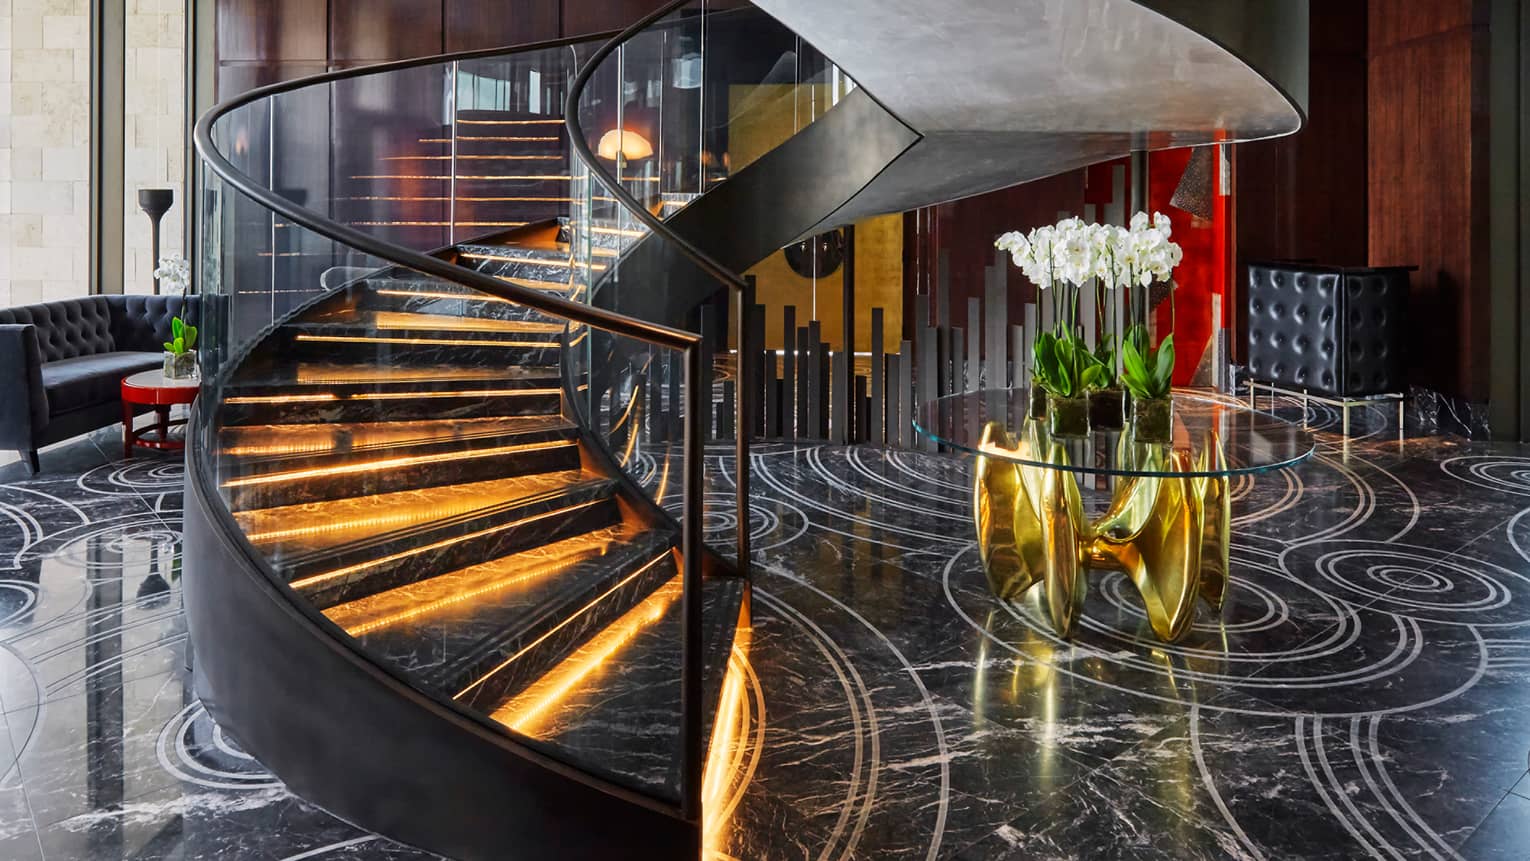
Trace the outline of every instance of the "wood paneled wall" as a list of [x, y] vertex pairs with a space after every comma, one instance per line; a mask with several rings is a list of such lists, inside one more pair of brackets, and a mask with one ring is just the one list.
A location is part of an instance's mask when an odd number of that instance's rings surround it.
[[1368, 155], [1369, 255], [1372, 265], [1415, 264], [1410, 299], [1412, 340], [1410, 378], [1415, 383], [1481, 403], [1487, 396], [1489, 293], [1487, 280], [1485, 21], [1486, 4], [1467, 0], [1369, 0], [1369, 102]]
[[495, 0], [217, 0], [217, 99], [226, 99], [252, 87], [317, 73], [328, 69], [591, 34], [623, 28], [663, 5], [660, 0]]
[[[1296, 136], [1235, 146], [1237, 281], [1250, 259], [1300, 259], [1338, 265], [1418, 265], [1411, 284], [1410, 382], [1480, 403], [1487, 395], [1486, 173], [1485, 2], [1478, 0], [1327, 0], [1312, 5], [1310, 104], [1306, 128]], [[1234, 296], [1234, 356], [1240, 359], [1247, 328], [1240, 299]]]
[[1236, 251], [1231, 314], [1234, 324], [1228, 341], [1233, 362], [1242, 362], [1246, 347], [1247, 319], [1242, 304], [1242, 283], [1248, 262], [1283, 259], [1320, 261], [1327, 264], [1364, 266], [1368, 260], [1368, 141], [1367, 0], [1332, 0], [1312, 5], [1310, 43], [1311, 83], [1306, 127], [1298, 135], [1234, 146], [1236, 192], [1234, 196]]

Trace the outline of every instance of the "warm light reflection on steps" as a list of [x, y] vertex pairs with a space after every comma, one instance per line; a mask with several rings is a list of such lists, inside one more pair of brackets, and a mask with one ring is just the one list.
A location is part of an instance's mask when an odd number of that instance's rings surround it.
[[558, 342], [539, 342], [512, 340], [480, 339], [395, 338], [374, 336], [339, 336], [300, 334], [294, 339], [301, 342], [386, 344], [423, 346], [468, 346], [502, 348], [555, 348], [560, 346]]
[[526, 125], [564, 125], [565, 120], [561, 118], [540, 118], [536, 119], [519, 119], [515, 120], [505, 119], [484, 119], [480, 120], [470, 119], [457, 119], [456, 124], [461, 125], [509, 125], [513, 126]]
[[[532, 142], [555, 143], [561, 139], [556, 136], [499, 136], [459, 135], [456, 139], [458, 143], [465, 142]], [[419, 143], [451, 143], [453, 138], [420, 138]], [[564, 157], [560, 155], [552, 157]]]
[[615, 541], [629, 537], [617, 528], [599, 530], [552, 543], [536, 549], [506, 556], [334, 607], [325, 611], [326, 616], [353, 636], [360, 636], [398, 623], [428, 615], [475, 599], [486, 598], [514, 587], [530, 584], [552, 575], [563, 573], [573, 566], [606, 553]]
[[730, 836], [728, 825], [758, 767], [764, 748], [765, 721], [763, 691], [749, 662], [752, 628], [748, 624], [748, 601], [741, 608], [708, 748], [702, 787], [703, 859], [724, 859]]
[[560, 333], [564, 327], [563, 323], [515, 320], [497, 320], [489, 318], [455, 317], [444, 315], [433, 315], [404, 312], [380, 311], [362, 317], [362, 322], [368, 322], [379, 329], [429, 329], [447, 331], [494, 331], [522, 333]]
[[468, 512], [493, 510], [509, 500], [528, 498], [577, 483], [587, 477], [581, 470], [572, 469], [558, 472], [429, 487], [235, 512], [234, 516], [249, 540], [262, 544], [282, 541], [284, 550], [303, 551], [369, 537], [401, 527], [457, 517]]
[[523, 378], [516, 369], [496, 368], [492, 367], [482, 368], [452, 365], [436, 367], [406, 367], [304, 363], [296, 368], [293, 379], [296, 384], [338, 384], [366, 382], [458, 381], [468, 380], [501, 382], [510, 379]]
[[681, 577], [677, 575], [582, 645], [571, 655], [523, 691], [510, 699], [492, 714], [492, 718], [513, 730], [532, 737], [538, 737], [548, 721], [558, 713], [554, 709], [575, 687], [605, 668], [609, 659], [640, 633], [661, 621], [669, 607], [680, 598], [682, 591]]
[[387, 470], [436, 463], [497, 457], [510, 454], [571, 448], [577, 446], [577, 442], [572, 440], [551, 441], [413, 456], [397, 457], [288, 471], [231, 479], [222, 485], [228, 488], [254, 486], [291, 481]]
[[563, 515], [568, 515], [600, 504], [606, 500], [595, 500], [554, 510], [447, 539], [416, 547], [365, 562], [293, 580], [290, 584], [294, 589], [301, 589], [327, 582], [369, 569], [428, 553], [468, 541], [484, 537]]
[[552, 388], [519, 388], [515, 389], [492, 389], [388, 392], [358, 392], [342, 396], [333, 392], [321, 393], [269, 395], [247, 395], [228, 397], [225, 404], [284, 404], [390, 400], [484, 398], [538, 396], [557, 395], [562, 389]]
[[219, 437], [225, 442], [221, 451], [225, 456], [246, 457], [347, 452], [375, 447], [433, 443], [476, 439], [568, 427], [567, 422], [558, 415], [449, 419], [428, 419], [412, 421], [233, 426], [224, 428]]

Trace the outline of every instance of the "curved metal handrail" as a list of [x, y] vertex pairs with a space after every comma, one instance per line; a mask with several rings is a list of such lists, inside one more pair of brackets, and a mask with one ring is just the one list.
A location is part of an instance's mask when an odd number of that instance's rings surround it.
[[583, 39], [531, 44], [508, 52], [502, 50], [478, 51], [439, 55], [423, 61], [415, 60], [330, 72], [259, 88], [214, 106], [199, 118], [193, 136], [198, 155], [225, 181], [260, 205], [317, 234], [386, 261], [455, 282], [533, 309], [672, 349], [685, 350], [701, 343], [697, 334], [559, 298], [553, 297], [396, 245], [330, 219], [268, 189], [231, 163], [217, 148], [212, 139], [212, 125], [229, 113], [266, 97], [349, 78], [480, 57], [565, 47]]
[[[541, 312], [682, 353], [685, 394], [682, 468], [683, 510], [680, 518], [682, 565], [681, 817], [699, 823], [703, 749], [701, 569], [704, 552], [701, 389], [703, 378], [700, 335], [544, 294], [414, 250], [398, 246], [330, 219], [266, 188], [223, 156], [212, 139], [212, 126], [229, 113], [263, 99], [340, 80], [452, 62], [567, 47], [605, 35], [591, 37], [553, 40], [516, 46], [452, 53], [322, 73], [261, 87], [216, 104], [198, 119], [192, 137], [198, 155], [220, 179], [263, 207], [316, 234], [389, 263], [435, 276]], [[245, 540], [234, 542], [247, 561], [278, 587], [286, 585]], [[654, 800], [581, 771], [578, 776], [612, 794], [652, 806]], [[237, 525], [225, 509], [214, 512], [216, 524], [226, 537], [239, 536]], [[337, 639], [368, 664], [397, 679], [396, 674], [377, 663], [347, 637]], [[308, 620], [333, 634], [333, 624], [301, 602], [293, 602]], [[506, 739], [537, 759], [544, 756], [507, 734]], [[201, 490], [209, 490], [203, 470], [190, 471]], [[449, 702], [441, 705], [452, 713], [482, 720]], [[218, 370], [219, 379], [227, 378], [232, 366]], [[558, 770], [578, 771], [561, 765]]]
[[602, 184], [613, 197], [652, 232], [671, 243], [688, 259], [733, 292], [736, 299], [737, 353], [740, 358], [736, 368], [739, 391], [735, 401], [735, 478], [736, 568], [743, 575], [748, 577], [751, 555], [751, 539], [749, 526], [750, 460], [749, 435], [753, 417], [750, 400], [746, 395], [755, 383], [749, 363], [742, 361], [748, 346], [747, 312], [753, 301], [753, 284], [744, 277], [731, 271], [664, 224], [623, 187], [618, 179], [601, 166], [597, 156], [590, 146], [578, 118], [580, 102], [593, 72], [618, 48], [634, 36], [692, 0], [672, 0], [607, 40], [586, 62], [573, 78], [564, 107], [564, 119], [571, 145], [588, 170], [599, 175]]
[[564, 109], [564, 120], [572, 145], [589, 170], [599, 173], [607, 190], [650, 230], [673, 243], [682, 254], [722, 284], [742, 293], [748, 286], [743, 276], [733, 272], [665, 225], [663, 220], [654, 215], [621, 185], [619, 179], [600, 165], [598, 157], [590, 146], [578, 117], [580, 100], [594, 71], [618, 48], [654, 23], [694, 0], [672, 0], [615, 35], [596, 50], [577, 73], [570, 87]]

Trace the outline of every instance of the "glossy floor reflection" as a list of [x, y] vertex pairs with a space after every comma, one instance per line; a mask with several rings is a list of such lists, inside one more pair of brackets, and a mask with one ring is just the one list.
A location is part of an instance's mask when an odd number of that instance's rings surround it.
[[[1133, 589], [1118, 575], [1097, 575], [1079, 638], [1057, 641], [1035, 599], [1010, 607], [989, 598], [970, 534], [967, 460], [860, 448], [761, 446], [756, 456], [752, 531], [758, 563], [749, 662], [754, 675], [755, 769], [722, 840], [728, 858], [1530, 858], [1530, 449], [1440, 439], [1388, 440], [1384, 430], [1343, 448], [1331, 437], [1308, 466], [1235, 483], [1234, 587], [1220, 620], [1204, 616], [1187, 641], [1166, 647], [1150, 633]], [[110, 431], [44, 454], [44, 475], [0, 474], [0, 859], [413, 858], [423, 854], [354, 829], [291, 795], [200, 710], [187, 673], [177, 554], [181, 469], [173, 459], [115, 460], [115, 438]], [[734, 465], [721, 448], [709, 456], [721, 505]]]

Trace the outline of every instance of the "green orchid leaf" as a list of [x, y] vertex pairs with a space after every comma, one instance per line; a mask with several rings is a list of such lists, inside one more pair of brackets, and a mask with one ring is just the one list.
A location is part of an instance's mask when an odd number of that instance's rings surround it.
[[164, 350], [168, 352], [174, 352], [174, 345], [168, 341], [163, 343]]
[[1103, 367], [1098, 364], [1088, 368], [1083, 372], [1082, 379], [1085, 388], [1090, 389], [1097, 389], [1103, 387], [1104, 379], [1104, 374]]
[[1146, 328], [1141, 324], [1136, 324], [1129, 329], [1123, 342], [1123, 346], [1129, 346], [1135, 349], [1139, 356], [1144, 355], [1148, 350], [1148, 337]]
[[1172, 334], [1169, 334], [1160, 345], [1157, 351], [1154, 376], [1157, 387], [1163, 394], [1167, 394], [1172, 386], [1172, 377], [1175, 361], [1175, 353]]
[[185, 325], [185, 344], [188, 351], [194, 349], [197, 341], [198, 333], [198, 328], [190, 325]]
[[1146, 366], [1143, 359], [1135, 346], [1129, 343], [1124, 346], [1122, 355], [1124, 372], [1124, 378], [1140, 385], [1147, 380]]

